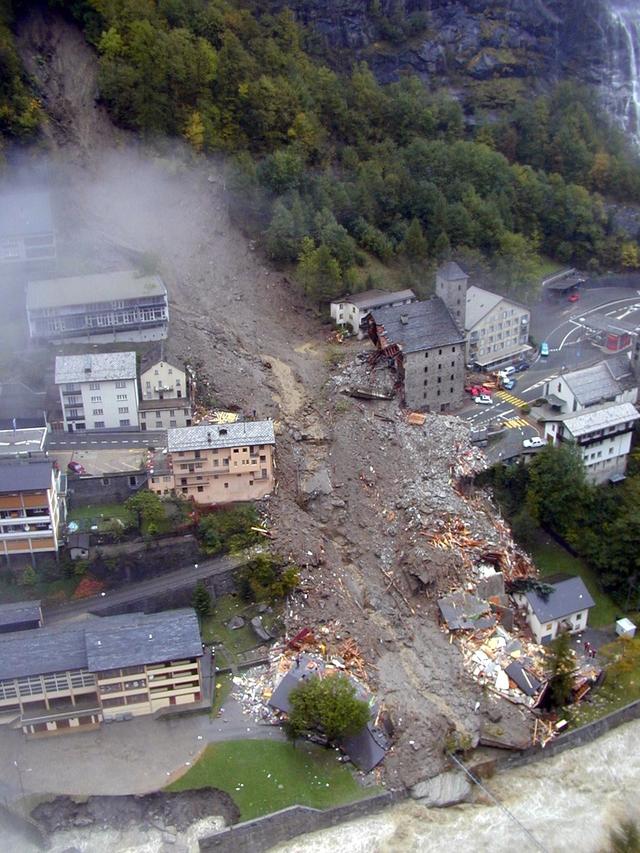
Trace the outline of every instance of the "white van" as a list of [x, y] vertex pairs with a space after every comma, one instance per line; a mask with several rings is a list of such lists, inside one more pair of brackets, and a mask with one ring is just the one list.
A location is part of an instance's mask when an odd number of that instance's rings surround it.
[[516, 370], [514, 366], [508, 366], [499, 371], [498, 371], [497, 375], [502, 379], [506, 379], [510, 376], [516, 373]]

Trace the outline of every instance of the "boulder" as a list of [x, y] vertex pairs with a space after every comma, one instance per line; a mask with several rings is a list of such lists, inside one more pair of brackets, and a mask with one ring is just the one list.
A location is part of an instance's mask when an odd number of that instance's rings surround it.
[[458, 771], [448, 771], [432, 778], [418, 783], [409, 790], [412, 798], [419, 800], [421, 804], [431, 807], [444, 807], [467, 801], [471, 793], [471, 784], [465, 775]]

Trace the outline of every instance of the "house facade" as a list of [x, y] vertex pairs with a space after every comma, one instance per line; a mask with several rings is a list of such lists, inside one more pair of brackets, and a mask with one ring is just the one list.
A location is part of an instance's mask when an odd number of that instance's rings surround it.
[[149, 481], [149, 488], [161, 495], [173, 492], [202, 504], [218, 504], [259, 499], [272, 492], [274, 484], [274, 466], [275, 436], [272, 421], [257, 421], [218, 425], [207, 425], [168, 430], [168, 471], [155, 470]]
[[595, 603], [581, 578], [576, 576], [561, 578], [554, 582], [549, 579], [549, 585], [552, 589], [547, 598], [534, 590], [516, 594], [514, 597], [519, 606], [524, 609], [527, 622], [537, 643], [546, 644], [555, 639], [560, 632], [578, 633], [587, 627], [589, 610]]
[[640, 419], [640, 415], [631, 403], [614, 404], [581, 412], [545, 422], [545, 438], [555, 444], [570, 442], [578, 446], [581, 452], [587, 478], [590, 482], [599, 483], [615, 477], [624, 477], [633, 436], [634, 424]]
[[57, 553], [59, 545], [59, 528], [66, 519], [66, 477], [53, 467], [50, 461], [0, 462], [0, 553], [8, 563], [11, 557], [29, 554], [33, 562], [38, 554]]
[[167, 337], [169, 314], [166, 286], [158, 276], [141, 275], [129, 270], [76, 277], [28, 282], [27, 291], [27, 313], [31, 339], [79, 342], [139, 342], [161, 340]]
[[438, 296], [432, 299], [403, 306], [371, 311], [368, 320], [369, 336], [377, 351], [373, 360], [386, 359], [396, 374], [396, 385], [405, 404], [415, 410], [444, 413], [455, 410], [462, 405], [464, 393], [465, 363], [465, 339], [444, 303]]
[[0, 635], [0, 723], [21, 728], [25, 735], [33, 737], [98, 728], [103, 721], [153, 714], [164, 708], [187, 708], [202, 701], [202, 645], [196, 613], [190, 608], [150, 614], [135, 613], [109, 617], [63, 628], [43, 628]]
[[372, 310], [395, 307], [409, 304], [416, 301], [416, 296], [410, 288], [401, 291], [391, 292], [379, 290], [371, 290], [356, 294], [348, 295], [332, 302], [330, 306], [331, 317], [338, 326], [348, 326], [352, 332], [362, 338], [366, 333], [364, 326], [364, 319]]
[[479, 287], [468, 285], [468, 277], [457, 264], [449, 262], [436, 272], [436, 293], [444, 302], [466, 335], [466, 360], [482, 369], [492, 370], [522, 359], [532, 349], [528, 343], [529, 333], [530, 313], [526, 306]]
[[55, 368], [55, 382], [58, 386], [65, 430], [69, 432], [104, 429], [124, 429], [129, 430], [138, 428], [138, 392], [136, 366], [136, 356], [134, 352], [97, 353], [56, 357]]
[[141, 430], [178, 428], [192, 426], [192, 409], [190, 397], [190, 382], [186, 371], [174, 364], [161, 359], [154, 362], [140, 373], [140, 382], [139, 425]]

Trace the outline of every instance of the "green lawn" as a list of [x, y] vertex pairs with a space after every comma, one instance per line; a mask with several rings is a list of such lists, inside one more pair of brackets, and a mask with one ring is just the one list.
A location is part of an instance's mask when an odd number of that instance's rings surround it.
[[89, 531], [92, 525], [97, 525], [100, 531], [108, 530], [110, 524], [113, 519], [118, 519], [123, 522], [125, 527], [129, 527], [133, 525], [135, 520], [132, 515], [123, 504], [107, 504], [103, 505], [89, 505], [76, 507], [69, 511], [67, 520], [78, 523], [81, 531]]
[[595, 628], [611, 626], [620, 612], [620, 607], [615, 604], [599, 587], [596, 573], [581, 560], [573, 556], [554, 540], [540, 530], [534, 544], [529, 546], [530, 553], [543, 578], [560, 573], [580, 576], [583, 580], [595, 602], [595, 606], [590, 610], [588, 624]]
[[631, 640], [619, 639], [598, 649], [599, 664], [607, 665], [606, 679], [597, 692], [593, 693], [589, 701], [568, 710], [573, 725], [582, 725], [599, 718], [640, 698], [640, 636]]
[[65, 577], [50, 581], [39, 581], [32, 585], [25, 585], [13, 583], [9, 583], [6, 577], [0, 577], [0, 602], [5, 603], [34, 599], [51, 600], [64, 600], [71, 597], [81, 578], [76, 577], [68, 578]]
[[232, 689], [233, 685], [232, 677], [231, 673], [221, 673], [216, 676], [215, 683], [215, 688], [214, 699], [210, 713], [211, 717], [216, 717], [223, 706]]
[[349, 768], [338, 761], [338, 752], [299, 741], [295, 747], [290, 743], [266, 740], [237, 740], [223, 742], [208, 746], [199, 761], [179, 779], [167, 787], [168, 791], [180, 791], [210, 786], [227, 792], [237, 804], [244, 821], [296, 804], [324, 809], [363, 798], [378, 792], [379, 788], [363, 788], [357, 781]]

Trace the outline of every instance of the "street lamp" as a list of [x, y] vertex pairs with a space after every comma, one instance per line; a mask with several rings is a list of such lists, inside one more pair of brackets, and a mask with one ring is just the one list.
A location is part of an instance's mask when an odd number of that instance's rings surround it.
[[17, 759], [13, 763], [17, 771], [19, 782], [22, 799], [26, 798], [25, 797], [25, 792], [23, 782], [22, 775]]

